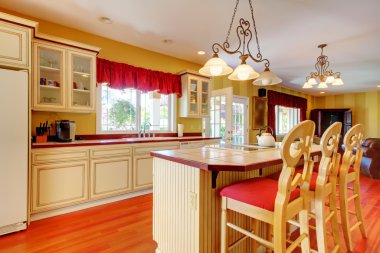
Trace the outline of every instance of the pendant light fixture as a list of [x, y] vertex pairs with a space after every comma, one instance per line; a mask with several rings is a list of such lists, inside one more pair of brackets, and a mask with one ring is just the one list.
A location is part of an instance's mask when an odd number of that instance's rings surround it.
[[[209, 60], [206, 63], [199, 71], [201, 74], [209, 76], [218, 76], [230, 74], [228, 78], [232, 80], [236, 80], [241, 81], [245, 80], [256, 79], [253, 84], [262, 86], [278, 84], [283, 81], [269, 69], [270, 63], [268, 59], [263, 59], [260, 49], [256, 25], [253, 13], [252, 0], [248, 0], [250, 8], [253, 28], [253, 33], [250, 28], [251, 24], [248, 20], [241, 18], [240, 17], [239, 24], [236, 29], [236, 33], [238, 38], [238, 48], [230, 50], [230, 44], [229, 39], [232, 27], [234, 22], [237, 9], [239, 4], [239, 0], [237, 0], [235, 6], [230, 24], [225, 41], [221, 44], [217, 43], [212, 44], [213, 57]], [[238, 54], [241, 61], [241, 64], [233, 70], [231, 67], [229, 67], [223, 59], [219, 58], [218, 54], [221, 50], [232, 55]], [[265, 70], [261, 75], [254, 70], [251, 66], [245, 62], [249, 59], [257, 63], [265, 62]], [[255, 56], [251, 54], [250, 43], [254, 34], [257, 47], [257, 52]]]
[[327, 84], [331, 84], [335, 86], [339, 86], [344, 84], [344, 82], [342, 81], [340, 72], [335, 72], [335, 73], [331, 70], [327, 70], [330, 64], [326, 55], [323, 55], [323, 49], [328, 45], [326, 44], [322, 44], [317, 47], [321, 49], [321, 54], [317, 59], [317, 63], [315, 64], [316, 72], [311, 72], [309, 76], [306, 77], [306, 81], [303, 86], [303, 88], [307, 89], [309, 88], [313, 88], [313, 85], [317, 85], [318, 84], [317, 88], [319, 89], [323, 89], [328, 88]]

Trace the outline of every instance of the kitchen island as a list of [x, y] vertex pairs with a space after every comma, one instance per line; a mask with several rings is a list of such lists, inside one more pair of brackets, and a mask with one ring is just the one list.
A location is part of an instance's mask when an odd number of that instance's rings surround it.
[[[175, 150], [155, 151], [150, 153], [154, 157], [153, 166], [153, 193], [154, 197], [153, 216], [153, 238], [158, 245], [155, 253], [215, 253], [220, 252], [220, 205], [221, 199], [218, 194], [221, 188], [232, 183], [253, 177], [264, 176], [280, 171], [282, 162], [279, 148], [234, 150], [215, 146], [183, 150]], [[249, 230], [252, 223], [249, 218], [231, 212], [228, 217], [232, 222]], [[229, 252], [251, 252], [250, 240], [246, 240]], [[230, 232], [229, 239], [231, 243], [242, 237], [240, 234]], [[313, 144], [311, 154], [317, 157], [320, 153], [319, 146]], [[265, 233], [265, 224], [260, 224], [260, 233]]]

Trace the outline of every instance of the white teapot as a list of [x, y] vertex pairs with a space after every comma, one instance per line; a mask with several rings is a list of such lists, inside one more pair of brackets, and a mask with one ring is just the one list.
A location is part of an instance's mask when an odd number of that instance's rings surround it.
[[[270, 147], [275, 146], [275, 139], [272, 134], [273, 134], [273, 130], [272, 128], [268, 126], [265, 126], [259, 129], [259, 133], [256, 136], [258, 141], [258, 145], [261, 146]], [[272, 133], [261, 133], [264, 128], [270, 129]]]

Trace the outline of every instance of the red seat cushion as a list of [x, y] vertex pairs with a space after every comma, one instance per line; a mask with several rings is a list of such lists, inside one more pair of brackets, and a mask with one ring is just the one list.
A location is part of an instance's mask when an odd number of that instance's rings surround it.
[[[348, 170], [348, 173], [351, 173], [355, 171], [353, 166], [350, 166]], [[340, 164], [339, 166], [338, 173], [338, 177], [340, 174], [340, 172], [342, 164]]]
[[[278, 189], [278, 182], [274, 180], [265, 178], [253, 178], [247, 180], [241, 181], [231, 185], [225, 187], [220, 191], [220, 195], [226, 197], [248, 204], [254, 206], [265, 209], [270, 211], [274, 211], [275, 201]], [[289, 202], [293, 201], [295, 199], [300, 196], [300, 191], [297, 187], [291, 194]]]
[[[311, 191], [315, 191], [316, 187], [316, 182], [318, 177], [318, 173], [313, 171], [311, 175], [310, 183], [309, 188]], [[298, 174], [302, 174], [303, 170], [301, 169], [297, 169], [295, 175]]]
[[[267, 176], [267, 178], [274, 180], [277, 180], [278, 182], [281, 172], [280, 170], [279, 172], [277, 172], [273, 174]], [[313, 168], [313, 172], [314, 172], [318, 173], [319, 167], [319, 163], [315, 163]], [[301, 165], [296, 167], [296, 171], [300, 170], [302, 171], [303, 169], [303, 165]]]

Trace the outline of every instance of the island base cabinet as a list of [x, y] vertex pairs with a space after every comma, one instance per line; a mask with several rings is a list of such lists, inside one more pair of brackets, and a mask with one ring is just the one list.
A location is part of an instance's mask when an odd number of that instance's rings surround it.
[[[220, 245], [221, 232], [220, 228], [221, 214], [221, 199], [219, 195], [220, 190], [225, 186], [243, 180], [260, 176], [258, 170], [243, 172], [221, 171], [218, 175], [216, 181], [216, 187], [212, 188], [212, 172], [186, 165], [154, 157], [153, 166], [154, 170], [153, 199], [153, 238], [157, 243], [157, 248], [156, 252], [167, 253], [191, 253], [195, 252], [202, 253], [210, 253], [221, 252]], [[253, 229], [253, 223], [251, 218], [235, 212], [229, 211], [229, 221], [234, 224], [250, 231]], [[238, 253], [253, 252], [253, 245], [250, 238], [230, 250], [229, 253]], [[229, 231], [229, 245], [241, 238], [241, 234], [236, 231]], [[259, 222], [259, 236], [265, 238], [267, 233], [265, 223]], [[274, 166], [265, 168], [271, 170], [277, 169], [277, 167]]]
[[153, 159], [154, 158], [149, 155], [142, 155], [138, 156], [134, 156], [133, 161], [133, 167], [134, 179], [133, 186], [134, 190], [139, 190], [143, 189], [152, 188], [153, 184]]
[[54, 209], [75, 204], [89, 200], [88, 199], [88, 161], [79, 161], [75, 162], [62, 162], [53, 164], [39, 165], [32, 165], [32, 183], [33, 187], [32, 206], [32, 213]]
[[126, 193], [132, 191], [132, 180], [131, 157], [117, 157], [115, 158], [105, 158], [101, 159], [91, 160], [91, 171], [90, 175], [91, 181], [91, 188], [90, 197], [91, 199], [102, 198]]

